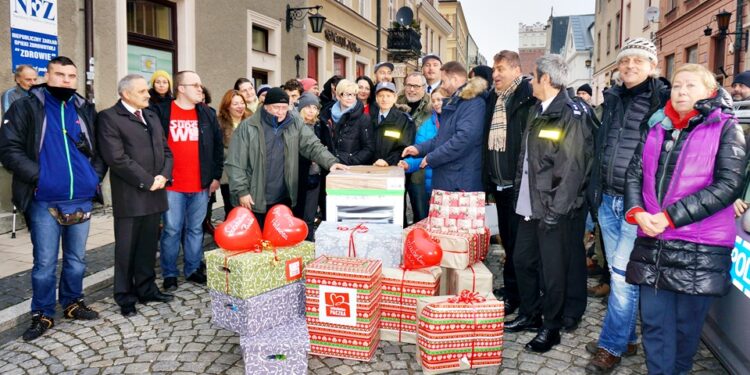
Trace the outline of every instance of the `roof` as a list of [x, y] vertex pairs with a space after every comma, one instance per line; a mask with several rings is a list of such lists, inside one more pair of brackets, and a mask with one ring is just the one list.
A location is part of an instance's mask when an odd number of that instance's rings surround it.
[[565, 42], [567, 34], [569, 20], [569, 16], [561, 16], [559, 17], [553, 17], [551, 27], [550, 53], [556, 54], [560, 54], [565, 46]]
[[572, 34], [575, 51], [585, 51], [593, 48], [594, 44], [590, 31], [590, 26], [594, 23], [595, 17], [592, 13], [589, 15], [579, 15], [569, 16], [569, 22]]

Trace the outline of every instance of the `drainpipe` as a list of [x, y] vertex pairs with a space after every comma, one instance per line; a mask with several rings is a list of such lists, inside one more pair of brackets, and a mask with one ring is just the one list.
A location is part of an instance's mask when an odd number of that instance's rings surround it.
[[94, 36], [93, 27], [93, 0], [85, 0], [84, 5], [84, 12], [85, 26], [84, 30], [85, 48], [85, 56], [86, 78], [85, 95], [87, 99], [93, 103], [95, 102], [94, 87], [94, 41], [93, 34]]
[[380, 56], [381, 52], [381, 0], [376, 0], [376, 24], [377, 28], [376, 33], [376, 63], [379, 63], [381, 60]]
[[736, 76], [743, 71], [741, 64], [741, 54], [743, 49], [742, 45], [747, 42], [742, 39], [745, 37], [745, 33], [743, 31], [743, 6], [744, 0], [737, 0], [736, 21], [736, 32], [735, 36], [734, 57], [734, 65], [733, 76], [737, 77]]

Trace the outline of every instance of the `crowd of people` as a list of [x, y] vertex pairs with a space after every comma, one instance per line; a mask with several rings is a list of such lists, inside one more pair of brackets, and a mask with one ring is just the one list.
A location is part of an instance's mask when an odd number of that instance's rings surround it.
[[[16, 70], [17, 86], [2, 95], [3, 125], [0, 129], [0, 162], [13, 173], [13, 202], [26, 216], [34, 247], [32, 323], [22, 338], [32, 341], [54, 326], [57, 252], [62, 240], [63, 263], [58, 300], [67, 319], [95, 319], [99, 316], [83, 300], [84, 251], [93, 201], [101, 198], [100, 183], [109, 169], [115, 224], [115, 299], [125, 317], [137, 314], [136, 303], [171, 301], [181, 273], [188, 282], [207, 283], [202, 257], [203, 233], [214, 231], [210, 221], [212, 194], [221, 193], [226, 216], [237, 205], [253, 211], [261, 227], [269, 207], [282, 203], [307, 222], [312, 241], [316, 219], [325, 217], [325, 175], [352, 165], [396, 166], [406, 170], [406, 191], [414, 222], [427, 218], [431, 190], [486, 192], [496, 204], [502, 244], [506, 255], [501, 272], [505, 286], [494, 293], [504, 300], [508, 332], [536, 331], [526, 349], [544, 353], [561, 342], [561, 331], [575, 331], [585, 311], [588, 293], [610, 297], [599, 340], [584, 345], [593, 355], [586, 369], [595, 374], [613, 370], [623, 357], [637, 353], [639, 318], [649, 374], [687, 373], [691, 369], [704, 319], [714, 299], [727, 293], [736, 219], [746, 211], [746, 140], [733, 112], [732, 101], [750, 97], [750, 71], [736, 75], [731, 96], [705, 67], [689, 63], [676, 69], [673, 77], [659, 77], [655, 44], [641, 38], [627, 40], [617, 56], [618, 79], [605, 91], [602, 105], [592, 106], [593, 88], [586, 84], [573, 91], [567, 88], [567, 65], [560, 55], [540, 56], [531, 75], [523, 76], [518, 53], [506, 50], [496, 53], [492, 66], [467, 67], [432, 54], [421, 57], [421, 69], [405, 76], [402, 90], [397, 90], [390, 61], [377, 64], [372, 75], [349, 80], [335, 75], [321, 85], [312, 78], [290, 79], [278, 88], [239, 78], [215, 107], [197, 72], [155, 72], [150, 79], [131, 73], [118, 83], [119, 102], [97, 114], [92, 105], [76, 93], [78, 70], [70, 59], [60, 56], [49, 61], [46, 83], [35, 85], [36, 71], [21, 65]], [[603, 284], [587, 291], [587, 251], [582, 240], [594, 233], [600, 238]], [[158, 247], [163, 281], [161, 290], [156, 286], [155, 261]], [[185, 255], [182, 273], [177, 266], [180, 247]]]

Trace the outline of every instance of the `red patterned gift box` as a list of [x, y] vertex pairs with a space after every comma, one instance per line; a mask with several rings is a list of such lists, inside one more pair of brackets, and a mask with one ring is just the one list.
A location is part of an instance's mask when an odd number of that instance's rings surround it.
[[311, 343], [311, 354], [323, 356], [366, 361], [371, 360], [380, 340], [379, 329], [381, 314], [382, 263], [378, 260], [325, 256], [321, 256], [306, 267], [306, 314]]
[[416, 307], [418, 298], [437, 295], [443, 270], [438, 266], [414, 270], [406, 270], [395, 268], [383, 268], [383, 287], [381, 307], [382, 313], [380, 327], [381, 340], [416, 343]]
[[416, 228], [424, 228], [434, 239], [438, 240], [443, 251], [441, 266], [447, 268], [460, 269], [464, 269], [471, 265], [484, 260], [488, 254], [489, 248], [490, 236], [489, 229], [486, 227], [483, 233], [458, 232], [442, 230], [437, 228], [431, 227], [427, 218], [409, 227], [405, 228], [403, 238], [406, 239], [409, 232]]
[[419, 298], [417, 306], [418, 325], [417, 338], [417, 358], [425, 374], [436, 374], [482, 367], [497, 366], [502, 365], [504, 305], [492, 296], [485, 297], [463, 290], [459, 296], [441, 296]]
[[451, 192], [439, 190], [433, 190], [430, 202], [428, 217], [431, 227], [444, 231], [456, 231], [474, 233], [483, 233], [485, 226], [485, 194], [482, 192]]

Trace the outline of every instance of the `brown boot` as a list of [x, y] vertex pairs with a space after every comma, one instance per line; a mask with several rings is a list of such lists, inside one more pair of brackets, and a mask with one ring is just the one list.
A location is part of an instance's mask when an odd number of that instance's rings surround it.
[[608, 373], [615, 368], [614, 367], [620, 363], [621, 358], [613, 355], [605, 350], [600, 348], [586, 367], [586, 372], [590, 374], [603, 374]]
[[610, 288], [609, 284], [600, 284], [598, 285], [587, 289], [588, 295], [588, 296], [592, 297], [601, 298], [608, 296], [610, 292]]

